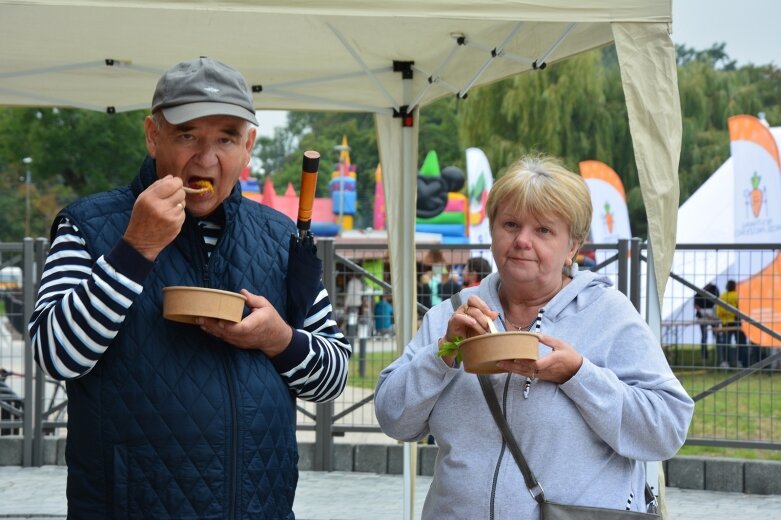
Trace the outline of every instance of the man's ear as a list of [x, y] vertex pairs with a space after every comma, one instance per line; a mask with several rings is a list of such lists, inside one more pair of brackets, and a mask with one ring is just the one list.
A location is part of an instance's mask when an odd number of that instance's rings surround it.
[[257, 131], [257, 127], [250, 125], [250, 128], [247, 134], [247, 140], [245, 144], [245, 147], [248, 153], [251, 155], [254, 145], [256, 139]]
[[159, 129], [152, 116], [147, 116], [144, 121], [145, 139], [146, 147], [149, 155], [154, 159], [156, 158], [156, 146], [159, 133]]

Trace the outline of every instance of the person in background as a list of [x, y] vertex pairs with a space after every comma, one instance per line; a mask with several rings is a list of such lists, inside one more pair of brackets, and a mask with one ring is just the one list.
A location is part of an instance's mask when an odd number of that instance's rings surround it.
[[443, 264], [432, 265], [431, 275], [429, 281], [429, 285], [431, 297], [431, 304], [432, 306], [436, 305], [442, 301], [439, 288], [441, 284], [449, 278], [449, 274], [447, 269]]
[[353, 274], [349, 279], [346, 286], [345, 297], [345, 311], [348, 317], [351, 313], [355, 316], [358, 315], [363, 304], [363, 297], [366, 291], [361, 275]]
[[361, 296], [361, 306], [359, 310], [358, 320], [359, 322], [359, 337], [368, 337], [373, 335], [374, 322], [374, 318], [373, 314], [374, 310], [374, 306], [372, 301], [372, 297], [368, 295]]
[[[717, 334], [717, 363], [720, 368], [728, 368], [732, 366], [740, 368], [747, 365], [746, 339], [741, 327], [740, 319], [734, 313], [719, 305], [716, 309], [716, 315], [720, 321], [720, 328]], [[739, 305], [736, 280], [728, 280], [725, 290], [719, 297], [722, 301], [737, 309]], [[734, 338], [736, 346], [731, 343]]]
[[581, 250], [576, 257], [575, 261], [578, 265], [580, 269], [591, 269], [597, 265], [596, 260], [596, 252], [593, 250]]
[[[68, 518], [86, 519], [127, 518], [291, 518], [298, 477], [295, 398], [322, 403], [335, 398], [344, 390], [351, 348], [333, 320], [330, 299], [321, 282], [303, 328], [295, 331], [286, 321], [288, 241], [297, 228], [287, 216], [242, 196], [238, 179], [251, 157], [257, 126], [251, 91], [240, 72], [214, 59], [202, 57], [175, 65], [161, 76], [153, 96], [151, 115], [144, 120], [147, 155], [131, 184], [83, 198], [62, 210], [53, 222], [51, 244], [29, 329], [36, 361], [49, 377], [66, 381], [68, 400], [67, 479]], [[240, 292], [247, 300], [239, 323], [199, 317], [194, 325], [169, 321], [162, 317], [163, 289], [170, 286], [192, 286]], [[185, 188], [206, 188], [200, 193], [187, 193]]]
[[[431, 280], [432, 274], [430, 271], [426, 271], [419, 276], [417, 287], [417, 301], [427, 309], [431, 309], [432, 303]], [[420, 318], [425, 313], [418, 309], [418, 314]]]
[[[694, 298], [693, 302], [695, 310], [695, 316], [700, 323], [701, 337], [701, 357], [703, 361], [708, 360], [708, 331], [709, 327], [713, 327], [714, 323], [718, 321], [714, 308], [715, 304], [713, 299], [697, 294]], [[710, 282], [703, 287], [703, 290], [711, 294], [715, 298], [719, 298], [719, 289], [714, 283]]]
[[492, 269], [489, 261], [482, 257], [470, 257], [467, 261], [462, 274], [464, 287], [473, 287], [479, 285], [482, 280], [492, 272]]
[[443, 273], [442, 278], [442, 282], [439, 287], [439, 292], [440, 300], [443, 301], [449, 299], [454, 294], [458, 293], [462, 288], [462, 286], [458, 279], [458, 274], [454, 271], [450, 271], [450, 273]]
[[374, 307], [375, 332], [384, 336], [389, 336], [393, 334], [393, 309], [392, 304], [388, 301], [388, 297], [383, 294], [379, 298]]
[[510, 166], [489, 192], [486, 208], [496, 272], [459, 294], [463, 304], [454, 309], [450, 300], [432, 308], [401, 356], [380, 373], [375, 393], [375, 411], [381, 430], [394, 439], [413, 443], [432, 434], [439, 447], [432, 482], [423, 506], [422, 519], [465, 518], [523, 519], [539, 518], [540, 512], [490, 412], [476, 375], [465, 372], [452, 347], [462, 338], [489, 332], [488, 319], [501, 331], [532, 330], [540, 335], [539, 360], [509, 359], [497, 363], [498, 374], [488, 377], [512, 432], [544, 490], [546, 499], [561, 503], [645, 512], [644, 490], [646, 481], [645, 461], [669, 460], [684, 443], [695, 405], [670, 368], [657, 339], [627, 297], [613, 287], [608, 277], [575, 268], [573, 260], [588, 233], [592, 215], [590, 192], [583, 179], [549, 158], [524, 158]]

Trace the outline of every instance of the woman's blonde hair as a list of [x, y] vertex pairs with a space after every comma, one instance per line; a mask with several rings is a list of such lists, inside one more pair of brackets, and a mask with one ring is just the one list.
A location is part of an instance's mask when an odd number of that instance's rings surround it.
[[543, 221], [554, 215], [564, 220], [569, 226], [570, 239], [581, 246], [588, 237], [592, 216], [592, 208], [590, 192], [582, 177], [568, 170], [556, 159], [546, 156], [525, 156], [513, 163], [504, 174], [490, 189], [486, 205], [489, 227], [493, 229], [494, 220], [500, 205], [508, 203], [512, 211], [520, 215], [528, 215]]

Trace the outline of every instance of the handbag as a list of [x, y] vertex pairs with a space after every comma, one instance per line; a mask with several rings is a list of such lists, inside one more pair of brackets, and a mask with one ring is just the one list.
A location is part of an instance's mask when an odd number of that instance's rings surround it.
[[532, 496], [539, 503], [542, 520], [660, 520], [662, 516], [658, 514], [654, 494], [646, 482], [645, 497], [648, 513], [607, 508], [563, 504], [546, 500], [543, 488], [529, 467], [502, 413], [488, 375], [478, 375], [480, 385], [494, 419], [511, 453], [522, 473], [526, 484]]

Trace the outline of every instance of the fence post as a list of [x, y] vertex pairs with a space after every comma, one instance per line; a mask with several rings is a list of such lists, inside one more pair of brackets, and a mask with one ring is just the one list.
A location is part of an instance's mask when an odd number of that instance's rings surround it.
[[629, 239], [618, 239], [618, 257], [617, 262], [618, 270], [617, 277], [618, 275], [617, 286], [618, 290], [629, 297], [629, 266], [628, 268], [629, 260]]
[[23, 466], [39, 465], [39, 443], [35, 442], [36, 438], [33, 426], [40, 421], [34, 420], [34, 414], [40, 414], [33, 387], [34, 365], [30, 338], [25, 326], [29, 321], [34, 303], [35, 277], [33, 272], [34, 262], [33, 238], [25, 237], [22, 244], [23, 278], [23, 314], [22, 319], [23, 325], [23, 334], [25, 350], [24, 355], [24, 403], [23, 426]]
[[[44, 462], [43, 458], [44, 444], [44, 430], [43, 425], [45, 421], [44, 412], [46, 408], [46, 373], [32, 360], [26, 371], [31, 374], [35, 374], [35, 390], [34, 395], [35, 399], [34, 416], [33, 466], [41, 466]], [[34, 250], [34, 264], [35, 284], [32, 290], [30, 305], [26, 308], [25, 323], [29, 323], [29, 318], [34, 308], [35, 300], [48, 250], [48, 239], [39, 238], [35, 241]], [[32, 352], [32, 346], [27, 350]]]
[[641, 275], [642, 269], [641, 257], [641, 240], [635, 237], [630, 240], [629, 260], [630, 264], [629, 274], [630, 276], [629, 296], [630, 300], [639, 312], [641, 308]]
[[[313, 463], [314, 471], [332, 471], [334, 446], [333, 435], [333, 426], [334, 407], [333, 401], [316, 404], [315, 423], [315, 451]], [[332, 312], [335, 311], [337, 301], [335, 249], [334, 239], [317, 239], [318, 255], [321, 259], [323, 264], [323, 282], [332, 305]]]

